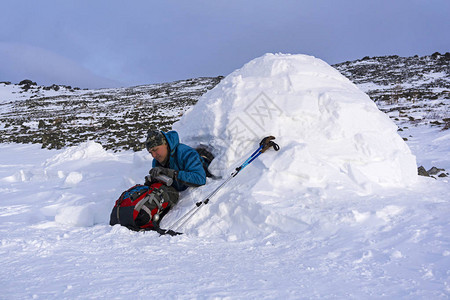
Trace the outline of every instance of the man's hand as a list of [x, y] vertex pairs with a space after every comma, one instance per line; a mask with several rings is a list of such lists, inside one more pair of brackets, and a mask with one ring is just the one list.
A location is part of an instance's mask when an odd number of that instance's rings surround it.
[[144, 185], [149, 186], [152, 184], [152, 179], [151, 175], [147, 175], [146, 177], [145, 175], [145, 180]]
[[159, 167], [153, 167], [149, 172], [152, 178], [156, 178], [160, 175], [164, 175], [169, 177], [170, 178], [175, 180], [176, 178], [177, 173], [175, 170], [167, 168]]

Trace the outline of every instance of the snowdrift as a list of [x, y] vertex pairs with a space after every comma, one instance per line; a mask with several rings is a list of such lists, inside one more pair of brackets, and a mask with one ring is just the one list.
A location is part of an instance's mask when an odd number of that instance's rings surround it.
[[[44, 226], [90, 227], [96, 224], [109, 224], [109, 216], [114, 202], [124, 190], [138, 183], [143, 183], [143, 179], [150, 169], [152, 157], [144, 151], [137, 153], [114, 153], [106, 151], [99, 143], [89, 141], [79, 145], [61, 150], [42, 150], [39, 145], [26, 145], [19, 148], [24, 148], [29, 163], [15, 166], [17, 170], [11, 175], [4, 177], [0, 177], [0, 183], [11, 186], [6, 191], [20, 191], [20, 187], [27, 187], [27, 192], [18, 197], [27, 203], [39, 203], [38, 208], [30, 210], [29, 216], [24, 217], [26, 222], [47, 221]], [[12, 162], [16, 161], [15, 152], [8, 153], [3, 150], [2, 155], [7, 156], [6, 160]]]
[[[202, 97], [174, 126], [184, 143], [194, 146], [201, 144], [209, 146], [216, 156], [210, 168], [213, 173], [226, 177], [255, 149], [262, 138], [273, 134], [281, 148], [279, 152], [270, 151], [265, 153], [218, 195], [209, 208], [204, 210], [194, 226], [201, 235], [227, 232], [232, 235], [281, 228], [285, 230], [302, 230], [301, 210], [307, 197], [314, 193], [320, 201], [340, 190], [352, 191], [360, 194], [368, 194], [381, 187], [406, 187], [417, 181], [417, 168], [415, 158], [406, 144], [397, 133], [397, 126], [382, 112], [376, 106], [370, 98], [336, 70], [321, 60], [305, 55], [267, 54], [248, 63], [228, 76], [218, 85]], [[203, 193], [214, 188], [218, 183], [210, 182]], [[194, 191], [195, 197], [201, 196], [198, 191]]]

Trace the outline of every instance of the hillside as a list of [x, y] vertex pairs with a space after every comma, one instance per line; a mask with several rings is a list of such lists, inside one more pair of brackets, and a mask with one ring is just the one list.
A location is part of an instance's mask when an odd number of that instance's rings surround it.
[[430, 56], [401, 57], [397, 56], [369, 57], [354, 61], [341, 63], [333, 66], [345, 76], [354, 82], [358, 87], [369, 95], [376, 103], [381, 110], [389, 114], [397, 123], [428, 124], [436, 125], [448, 129], [450, 125], [449, 107], [450, 91], [450, 52], [443, 55], [436, 53]]
[[81, 90], [70, 87], [54, 85], [49, 87], [42, 87], [25, 80], [23, 84], [14, 85], [7, 82], [0, 83], [0, 143], [40, 143], [43, 148], [58, 149], [68, 146], [77, 145], [87, 140], [93, 140], [102, 144], [105, 149], [122, 150], [132, 149], [136, 151], [142, 149], [138, 139], [142, 139], [149, 128], [170, 129], [172, 124], [190, 107], [195, 104], [199, 97], [218, 83], [222, 77], [214, 78], [199, 78], [184, 80], [168, 83], [155, 84], [124, 88], [92, 90]]
[[[0, 82], [0, 143], [40, 143], [43, 148], [58, 149], [68, 146], [77, 145], [86, 140], [93, 140], [100, 143], [105, 149], [138, 151], [142, 147], [141, 142], [149, 128], [170, 129], [173, 123], [205, 93], [219, 83], [223, 77], [206, 77], [178, 81], [169, 83], [153, 84], [134, 87], [96, 90], [83, 90], [66, 86], [53, 85], [48, 87], [39, 86], [29, 80], [18, 84]], [[436, 53], [429, 56], [400, 57], [396, 56], [366, 57], [360, 60], [341, 63], [333, 66], [370, 96], [381, 110], [387, 113], [397, 124], [401, 130], [411, 125], [428, 124], [446, 129], [450, 127], [449, 109], [450, 89], [450, 53], [443, 54]]]

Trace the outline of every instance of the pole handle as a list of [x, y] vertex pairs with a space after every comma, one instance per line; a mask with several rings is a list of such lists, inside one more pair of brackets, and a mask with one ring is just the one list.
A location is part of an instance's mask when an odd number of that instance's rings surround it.
[[273, 147], [275, 151], [278, 151], [280, 149], [279, 145], [272, 141], [276, 138], [273, 136], [267, 136], [269, 137], [265, 137], [260, 143], [260, 147], [262, 147], [261, 152], [262, 153], [263, 153], [270, 148]]

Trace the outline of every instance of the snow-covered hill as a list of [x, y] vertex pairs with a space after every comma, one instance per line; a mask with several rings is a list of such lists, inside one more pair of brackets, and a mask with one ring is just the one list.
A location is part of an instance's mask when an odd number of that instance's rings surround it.
[[102, 144], [104, 148], [115, 150], [126, 150], [131, 149], [137, 151], [142, 149], [141, 141], [149, 128], [170, 129], [172, 124], [190, 107], [195, 104], [199, 97], [218, 83], [222, 77], [213, 78], [197, 78], [168, 83], [156, 84], [125, 88], [104, 89], [96, 90], [81, 90], [70, 87], [53, 85], [48, 87], [43, 87], [26, 81], [18, 85], [6, 82], [0, 83], [0, 142], [29, 143], [36, 143], [41, 144], [43, 148], [58, 149], [68, 146], [78, 145], [86, 140], [93, 140]]
[[[194, 84], [190, 90], [183, 82], [180, 94], [194, 92], [199, 105], [182, 107], [183, 119], [175, 125], [187, 142], [207, 142], [217, 153], [216, 169], [225, 177], [258, 146], [258, 139], [226, 130], [233, 125], [264, 124], [255, 120], [244, 119], [239, 113], [259, 118], [252, 109], [265, 103], [276, 119], [265, 128], [275, 135], [282, 149], [278, 152], [269, 149], [231, 181], [183, 228], [184, 236], [159, 236], [153, 232], [132, 232], [122, 226], [108, 226], [110, 209], [122, 191], [136, 183], [142, 183], [153, 158], [145, 151], [113, 151], [123, 149], [111, 141], [107, 147], [93, 141], [58, 144], [63, 149], [42, 149], [40, 144], [0, 143], [0, 299], [146, 299], [156, 297], [168, 299], [275, 299], [447, 299], [450, 295], [450, 228], [448, 217], [450, 210], [448, 177], [416, 177], [407, 144], [419, 165], [450, 169], [450, 134], [443, 124], [426, 123], [427, 108], [420, 109], [421, 122], [396, 115], [391, 111], [390, 119], [381, 113], [366, 95], [324, 62], [308, 56], [267, 55], [251, 62], [223, 79], [219, 85], [211, 79], [203, 79], [205, 89], [217, 87], [206, 94]], [[74, 111], [83, 111], [74, 104], [83, 99], [89, 108], [92, 91], [75, 90], [39, 91], [31, 101], [22, 87], [4, 83], [0, 90], [11, 92], [7, 101], [1, 102], [2, 137], [7, 141], [23, 129], [23, 137], [48, 131], [58, 132], [56, 127], [39, 127], [39, 117], [31, 120], [37, 127], [15, 123], [48, 110], [46, 119], [57, 111], [75, 114], [62, 104], [64, 96], [58, 96], [41, 108], [38, 103], [54, 92], [70, 92]], [[163, 226], [168, 226], [221, 183], [224, 179], [209, 180], [206, 186], [182, 192], [180, 203], [163, 220]], [[121, 123], [124, 133], [134, 120], [120, 116], [138, 96], [130, 96], [126, 105], [114, 98], [118, 89], [97, 91], [103, 100], [95, 102], [94, 111], [100, 108], [108, 92], [118, 111], [108, 116], [108, 109], [96, 115], [95, 122], [107, 116]], [[60, 124], [60, 132], [69, 132], [71, 127], [81, 126], [81, 118]], [[142, 102], [153, 105], [171, 100], [161, 93]], [[91, 128], [92, 139], [104, 143], [105, 129], [98, 134]], [[445, 95], [439, 100], [444, 104], [431, 108], [440, 112], [449, 105]], [[32, 102], [33, 115], [19, 110]], [[397, 121], [403, 139], [398, 136], [393, 121]], [[202, 108], [210, 113], [205, 119], [201, 115]], [[173, 116], [173, 108], [161, 112]], [[413, 109], [409, 102], [401, 99], [409, 108]]]
[[[65, 86], [54, 85], [45, 87], [37, 85], [30, 80], [17, 84], [6, 82], [0, 82], [0, 142], [31, 143], [41, 144], [44, 148], [59, 149], [65, 146], [77, 145], [89, 139], [99, 143], [106, 149], [139, 151], [142, 146], [140, 142], [144, 137], [147, 129], [151, 127], [170, 129], [173, 123], [179, 119], [187, 109], [196, 103], [199, 97], [219, 83], [223, 77], [189, 79], [175, 82], [114, 89], [86, 90]], [[360, 60], [338, 64], [333, 66], [372, 98], [380, 109], [388, 114], [401, 128], [417, 124], [429, 124], [449, 129], [450, 53], [442, 55], [436, 53], [430, 56], [405, 58], [396, 56], [365, 58]]]
[[361, 90], [365, 92], [376, 102], [380, 109], [386, 112], [398, 123], [429, 124], [450, 128], [450, 110], [449, 106], [450, 94], [450, 53], [441, 54], [437, 52], [432, 55], [421, 57], [416, 56], [412, 57], [387, 56], [381, 57], [366, 57], [360, 60], [341, 63], [333, 66], [357, 85]]

